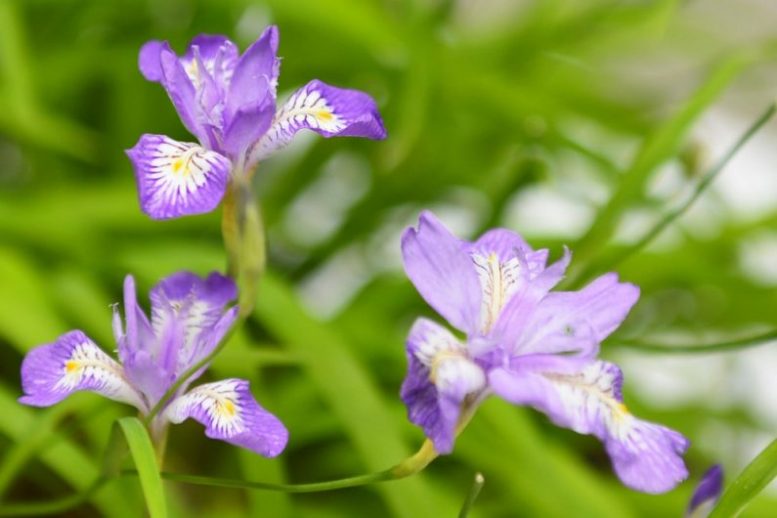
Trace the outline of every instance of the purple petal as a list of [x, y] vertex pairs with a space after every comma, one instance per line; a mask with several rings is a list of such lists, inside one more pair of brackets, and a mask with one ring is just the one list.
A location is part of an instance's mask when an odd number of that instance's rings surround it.
[[619, 326], [639, 297], [639, 289], [631, 284], [618, 282], [617, 274], [609, 273], [598, 278], [578, 292], [553, 292], [542, 298], [514, 352], [520, 354], [549, 353], [571, 353], [596, 354], [599, 344]]
[[144, 134], [132, 149], [126, 151], [134, 167], [141, 208], [146, 214], [155, 219], [165, 219], [210, 212], [216, 208], [224, 195], [230, 177], [231, 165], [229, 160], [216, 152], [210, 151], [195, 144], [179, 142], [162, 135]]
[[591, 434], [603, 441], [618, 476], [628, 486], [647, 493], [660, 493], [670, 490], [687, 477], [687, 470], [681, 458], [688, 446], [688, 441], [680, 434], [667, 428], [640, 420], [631, 415], [623, 404], [621, 394], [622, 374], [616, 365], [599, 361], [589, 362], [581, 369], [579, 359], [545, 355], [536, 359], [529, 357], [513, 361], [510, 370], [503, 368], [494, 369], [489, 374], [489, 384], [494, 392], [512, 403], [531, 406], [545, 413], [555, 423], [583, 434]]
[[75, 391], [83, 390], [96, 392], [111, 399], [133, 405], [142, 410], [147, 409], [140, 395], [128, 382], [120, 365], [105, 353], [81, 331], [72, 331], [56, 339], [56, 343], [40, 346], [32, 350], [26, 355], [21, 368], [22, 385], [25, 395], [20, 398], [20, 402], [34, 406], [49, 406], [59, 402]]
[[473, 333], [477, 330], [480, 311], [481, 291], [479, 280], [472, 260], [466, 251], [466, 243], [454, 237], [431, 212], [425, 211], [420, 214], [418, 229], [408, 228], [402, 236], [402, 251], [405, 271], [423, 298], [454, 327], [468, 333]]
[[[213, 147], [214, 143], [206, 125], [208, 120], [198, 100], [198, 93], [189, 73], [179, 58], [170, 48], [165, 41], [160, 47], [159, 62], [162, 73], [160, 82], [167, 92], [184, 126], [204, 144]], [[145, 58], [149, 64], [151, 63], [150, 58]]]
[[225, 36], [201, 34], [195, 37], [190, 43], [185, 54], [181, 59], [185, 69], [196, 88], [199, 83], [199, 74], [207, 74], [218, 86], [223, 98], [226, 94], [228, 86], [233, 75], [239, 58], [239, 52], [237, 46]]
[[152, 289], [150, 295], [152, 306], [152, 325], [160, 341], [160, 349], [157, 354], [157, 361], [170, 372], [180, 375], [205, 357], [216, 347], [235, 321], [237, 313], [237, 308], [227, 309], [227, 305], [237, 297], [237, 287], [230, 278], [214, 272], [204, 279], [190, 272], [179, 272], [164, 279]]
[[427, 437], [431, 439], [437, 451], [443, 454], [451, 452], [465, 401], [469, 397], [468, 404], [475, 405], [485, 386], [485, 375], [481, 367], [469, 359], [464, 348], [453, 335], [444, 328], [431, 321], [424, 319], [418, 319], [411, 330], [407, 340], [408, 373], [402, 385], [400, 395], [408, 410], [409, 420], [423, 429]]
[[278, 111], [272, 126], [257, 144], [251, 155], [251, 161], [255, 162], [263, 159], [289, 143], [297, 132], [303, 129], [309, 129], [326, 137], [345, 136], [362, 137], [372, 139], [386, 139], [386, 131], [374, 100], [368, 95], [359, 91], [334, 87], [317, 80], [314, 80], [295, 92]]
[[714, 465], [705, 472], [697, 486], [690, 501], [688, 509], [686, 513], [686, 517], [691, 518], [700, 518], [708, 516], [720, 497], [723, 489], [723, 469], [721, 465]]
[[168, 48], [166, 42], [152, 40], [143, 45], [139, 53], [138, 65], [141, 72], [145, 79], [154, 82], [160, 82], [163, 77], [163, 72], [161, 62], [161, 53], [163, 49]]
[[226, 100], [225, 116], [226, 127], [230, 124], [233, 118], [241, 111], [253, 111], [257, 106], [265, 103], [268, 98], [274, 105], [275, 91], [279, 69], [279, 61], [276, 55], [279, 37], [277, 27], [271, 25], [263, 33], [258, 40], [251, 45], [239, 59], [232, 76]]
[[249, 381], [237, 379], [229, 379], [199, 386], [173, 401], [166, 410], [164, 416], [173, 423], [179, 423], [188, 418], [193, 418], [205, 426], [207, 436], [246, 448], [266, 457], [274, 457], [281, 453], [288, 441], [288, 432], [282, 423], [273, 415], [261, 407], [254, 399], [249, 389]]
[[[238, 109], [225, 129], [222, 146], [225, 152], [232, 157], [243, 157], [248, 149], [258, 141], [269, 129], [273, 119], [275, 108], [275, 103], [272, 97], [268, 96], [261, 102], [252, 106]], [[251, 167], [250, 163], [247, 168]]]
[[[502, 308], [491, 332], [492, 336], [497, 338], [502, 342], [508, 353], [512, 353], [518, 339], [525, 332], [526, 326], [530, 324], [542, 300], [548, 293], [562, 278], [570, 260], [569, 252], [565, 249], [564, 256], [529, 279], [523, 278], [518, 288], [514, 290]], [[519, 261], [525, 271], [529, 270], [528, 262], [525, 256], [519, 256]]]

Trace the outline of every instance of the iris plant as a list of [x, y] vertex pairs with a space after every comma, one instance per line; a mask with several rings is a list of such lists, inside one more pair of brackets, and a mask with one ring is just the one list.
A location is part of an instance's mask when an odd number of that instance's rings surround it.
[[591, 434], [602, 440], [617, 474], [627, 486], [650, 493], [667, 491], [687, 477], [687, 471], [681, 456], [689, 443], [679, 432], [637, 419], [625, 407], [621, 392], [623, 377], [617, 365], [597, 359], [600, 343], [618, 327], [639, 297], [638, 287], [618, 281], [616, 274], [604, 274], [579, 291], [550, 291], [562, 278], [570, 259], [568, 250], [560, 261], [547, 265], [548, 249], [532, 250], [520, 236], [503, 228], [489, 231], [474, 242], [461, 241], [450, 233], [430, 212], [422, 213], [418, 228], [407, 229], [403, 237], [402, 250], [406, 272], [424, 299], [452, 326], [467, 336], [463, 339], [431, 320], [418, 318], [407, 339], [408, 372], [400, 391], [411, 421], [421, 427], [439, 453], [450, 453], [457, 433], [464, 427], [481, 401], [493, 393], [514, 404], [531, 406], [547, 414], [554, 423], [584, 434]]
[[24, 395], [19, 400], [28, 405], [45, 407], [59, 402], [75, 391], [83, 390], [96, 392], [111, 399], [132, 405], [146, 416], [161, 403], [161, 411], [152, 417], [151, 430], [158, 440], [163, 435], [168, 423], [179, 423], [191, 417], [205, 426], [207, 436], [244, 447], [268, 457], [277, 456], [286, 446], [288, 434], [282, 423], [257, 403], [249, 390], [249, 381], [230, 379], [203, 384], [188, 390], [189, 384], [204, 372], [206, 365], [181, 384], [167, 402], [163, 398], [183, 374], [209, 355], [224, 337], [237, 317], [237, 306], [227, 307], [237, 296], [233, 280], [215, 272], [204, 280], [189, 272], [180, 272], [164, 279], [151, 290], [151, 319], [138, 307], [133, 277], [127, 275], [124, 285], [124, 323], [114, 306], [113, 330], [118, 347], [119, 363], [108, 355], [81, 331], [75, 330], [61, 336], [54, 343], [40, 346], [30, 351], [24, 359], [21, 372]]
[[184, 56], [176, 56], [167, 42], [151, 41], [142, 47], [139, 58], [139, 67], [145, 78], [161, 84], [166, 90], [186, 128], [198, 139], [199, 144], [177, 141], [163, 135], [144, 134], [128, 153], [134, 167], [142, 210], [152, 218], [162, 219], [209, 212], [217, 207], [232, 179], [244, 180], [260, 161], [288, 143], [299, 130], [310, 129], [326, 137], [349, 136], [383, 139], [387, 135], [373, 99], [363, 92], [339, 88], [314, 80], [294, 92], [280, 108], [276, 109], [276, 93], [280, 62], [276, 55], [278, 46], [278, 29], [271, 25], [241, 56], [236, 45], [224, 36], [200, 35], [192, 40]]

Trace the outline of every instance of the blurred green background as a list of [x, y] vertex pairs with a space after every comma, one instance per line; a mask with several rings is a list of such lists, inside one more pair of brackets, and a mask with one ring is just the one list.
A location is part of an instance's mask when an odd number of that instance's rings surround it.
[[[186, 0], [0, 0], [0, 497], [4, 501], [45, 500], [73, 493], [95, 479], [112, 421], [132, 410], [83, 393], [47, 410], [19, 406], [19, 368], [24, 352], [73, 328], [83, 329], [108, 351], [114, 350], [109, 305], [120, 300], [123, 275], [134, 273], [142, 295], [162, 276], [184, 268], [204, 274], [225, 264], [217, 214], [153, 223], [139, 211], [131, 167], [123, 152], [147, 131], [190, 141], [161, 86], [144, 81], [136, 66], [138, 48], [150, 38], [167, 39], [180, 54], [197, 33], [224, 33], [246, 48], [270, 22], [280, 26], [281, 95], [314, 78], [371, 93], [378, 101], [390, 135], [384, 143], [300, 135], [291, 147], [260, 165], [256, 188], [268, 229], [270, 261], [255, 315], [203, 378], [249, 377], [258, 400], [286, 423], [292, 434], [287, 452], [272, 461], [205, 438], [199, 425], [192, 422], [171, 429], [166, 469], [195, 474], [293, 482], [316, 481], [388, 468], [422, 444], [422, 433], [408, 422], [397, 394], [405, 370], [404, 337], [416, 315], [433, 315], [401, 272], [398, 235], [425, 207], [433, 210], [461, 236], [472, 237], [492, 226], [508, 226], [558, 257], [565, 243], [574, 251], [569, 287], [611, 269], [642, 287], [642, 299], [620, 331], [603, 345], [603, 357], [620, 362], [625, 371], [627, 402], [634, 413], [678, 429], [691, 438], [690, 480], [665, 496], [640, 495], [619, 485], [599, 441], [551, 426], [544, 416], [489, 399], [460, 438], [454, 452], [411, 480], [306, 496], [166, 484], [169, 508], [174, 516], [406, 517], [455, 516], [477, 470], [487, 478], [472, 517], [566, 516], [625, 517], [681, 516], [698, 476], [713, 462], [722, 462], [731, 478], [772, 438], [777, 424], [775, 344], [740, 352], [711, 355], [654, 354], [627, 347], [629, 342], [699, 345], [763, 333], [777, 325], [777, 124], [771, 123], [742, 150], [698, 203], [648, 247], [618, 262], [618, 256], [691, 193], [704, 172], [772, 101], [777, 87], [776, 7], [768, 2], [496, 0], [215, 0], [194, 2]], [[111, 482], [72, 516], [141, 516], [143, 501], [136, 479]], [[744, 515], [773, 517], [777, 497], [766, 491]]]

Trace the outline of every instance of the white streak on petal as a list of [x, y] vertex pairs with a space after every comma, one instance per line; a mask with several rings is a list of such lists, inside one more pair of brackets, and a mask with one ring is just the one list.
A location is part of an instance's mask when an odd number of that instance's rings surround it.
[[471, 256], [480, 280], [482, 293], [480, 319], [481, 327], [481, 333], [486, 334], [490, 331], [498, 319], [504, 306], [519, 287], [520, 271], [520, 263], [517, 256], [502, 262], [496, 253], [492, 253], [486, 256], [474, 252]]

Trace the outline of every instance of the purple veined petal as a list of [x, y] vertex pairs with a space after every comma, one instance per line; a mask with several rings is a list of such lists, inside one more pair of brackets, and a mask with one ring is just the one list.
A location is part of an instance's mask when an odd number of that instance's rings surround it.
[[554, 353], [577, 353], [595, 355], [598, 350], [598, 344], [608, 336], [620, 325], [639, 298], [639, 289], [631, 284], [618, 282], [617, 274], [612, 273], [601, 276], [579, 291], [571, 292], [550, 292], [540, 302], [515, 349], [515, 354]]
[[706, 518], [711, 512], [721, 495], [723, 488], [723, 469], [721, 465], [714, 465], [707, 470], [696, 487], [689, 504], [686, 514], [686, 518]]
[[237, 298], [237, 288], [233, 280], [214, 271], [205, 280], [190, 272], [179, 272], [160, 281], [151, 291], [150, 295], [152, 306], [152, 324], [155, 334], [162, 338], [158, 361], [170, 372], [180, 375], [209, 354], [226, 334], [236, 319], [237, 308], [227, 309], [227, 305]]
[[179, 142], [162, 135], [144, 134], [132, 149], [126, 151], [134, 167], [142, 211], [154, 219], [166, 219], [210, 212], [216, 208], [224, 195], [230, 177], [231, 165], [229, 160], [216, 152], [207, 150], [195, 144]]
[[236, 65], [229, 86], [225, 109], [225, 126], [229, 126], [236, 115], [241, 111], [245, 112], [252, 111], [259, 105], [264, 103], [267, 98], [274, 104], [279, 68], [279, 62], [277, 55], [279, 37], [277, 27], [271, 25], [263, 33], [242, 55]]
[[217, 84], [222, 97], [226, 96], [228, 87], [235, 70], [239, 57], [239, 52], [237, 46], [225, 36], [201, 34], [192, 39], [185, 54], [181, 59], [184, 68], [196, 89], [201, 85], [203, 72]]
[[494, 393], [515, 404], [531, 406], [543, 412], [556, 424], [583, 434], [591, 434], [602, 440], [611, 459], [615, 471], [624, 484], [634, 489], [648, 493], [660, 493], [670, 490], [688, 476], [682, 457], [689, 444], [681, 434], [662, 426], [639, 420], [629, 413], [621, 399], [622, 373], [614, 364], [598, 361], [589, 362], [579, 371], [580, 361], [573, 358], [551, 356], [535, 360], [527, 357], [522, 365], [520, 359], [513, 362], [510, 369], [498, 368], [489, 372], [489, 383]]
[[59, 402], [75, 391], [83, 390], [96, 392], [108, 398], [133, 405], [142, 411], [147, 409], [141, 395], [129, 383], [120, 364], [111, 358], [81, 331], [72, 331], [59, 337], [55, 343], [40, 346], [30, 351], [24, 359], [21, 369], [22, 386], [25, 393], [18, 401], [28, 405], [45, 407]]
[[347, 136], [367, 138], [377, 140], [386, 138], [386, 131], [374, 100], [364, 92], [334, 87], [317, 80], [313, 80], [295, 92], [278, 111], [271, 127], [253, 149], [249, 161], [253, 163], [258, 162], [289, 143], [297, 132], [303, 129], [315, 131], [325, 137]]
[[[527, 327], [531, 322], [542, 300], [548, 293], [563, 277], [570, 260], [569, 251], [565, 248], [563, 257], [545, 268], [527, 281], [522, 282], [518, 288], [514, 290], [502, 307], [490, 333], [492, 337], [497, 337], [509, 354], [513, 353], [517, 341], [524, 333]], [[528, 269], [527, 261], [523, 257], [520, 261], [524, 269]]]
[[260, 406], [255, 400], [249, 389], [249, 381], [237, 379], [228, 379], [222, 381], [201, 385], [174, 400], [165, 411], [164, 417], [174, 423], [179, 423], [188, 418], [193, 418], [206, 427], [206, 435], [210, 438], [217, 439], [246, 448], [266, 457], [274, 457], [281, 453], [288, 441], [288, 432], [280, 420]]
[[442, 454], [451, 453], [465, 400], [470, 399], [469, 404], [476, 404], [476, 400], [482, 396], [486, 381], [485, 375], [481, 367], [467, 357], [465, 347], [446, 329], [431, 321], [421, 318], [416, 321], [407, 339], [408, 372], [400, 391], [401, 398], [407, 407], [409, 420], [423, 429], [426, 436], [431, 439], [437, 451]]
[[409, 228], [403, 233], [401, 246], [405, 271], [420, 294], [430, 305], [454, 327], [469, 334], [477, 332], [481, 305], [481, 289], [475, 265], [466, 250], [466, 243], [453, 236], [443, 224], [429, 211], [425, 211], [420, 214], [418, 228]]

